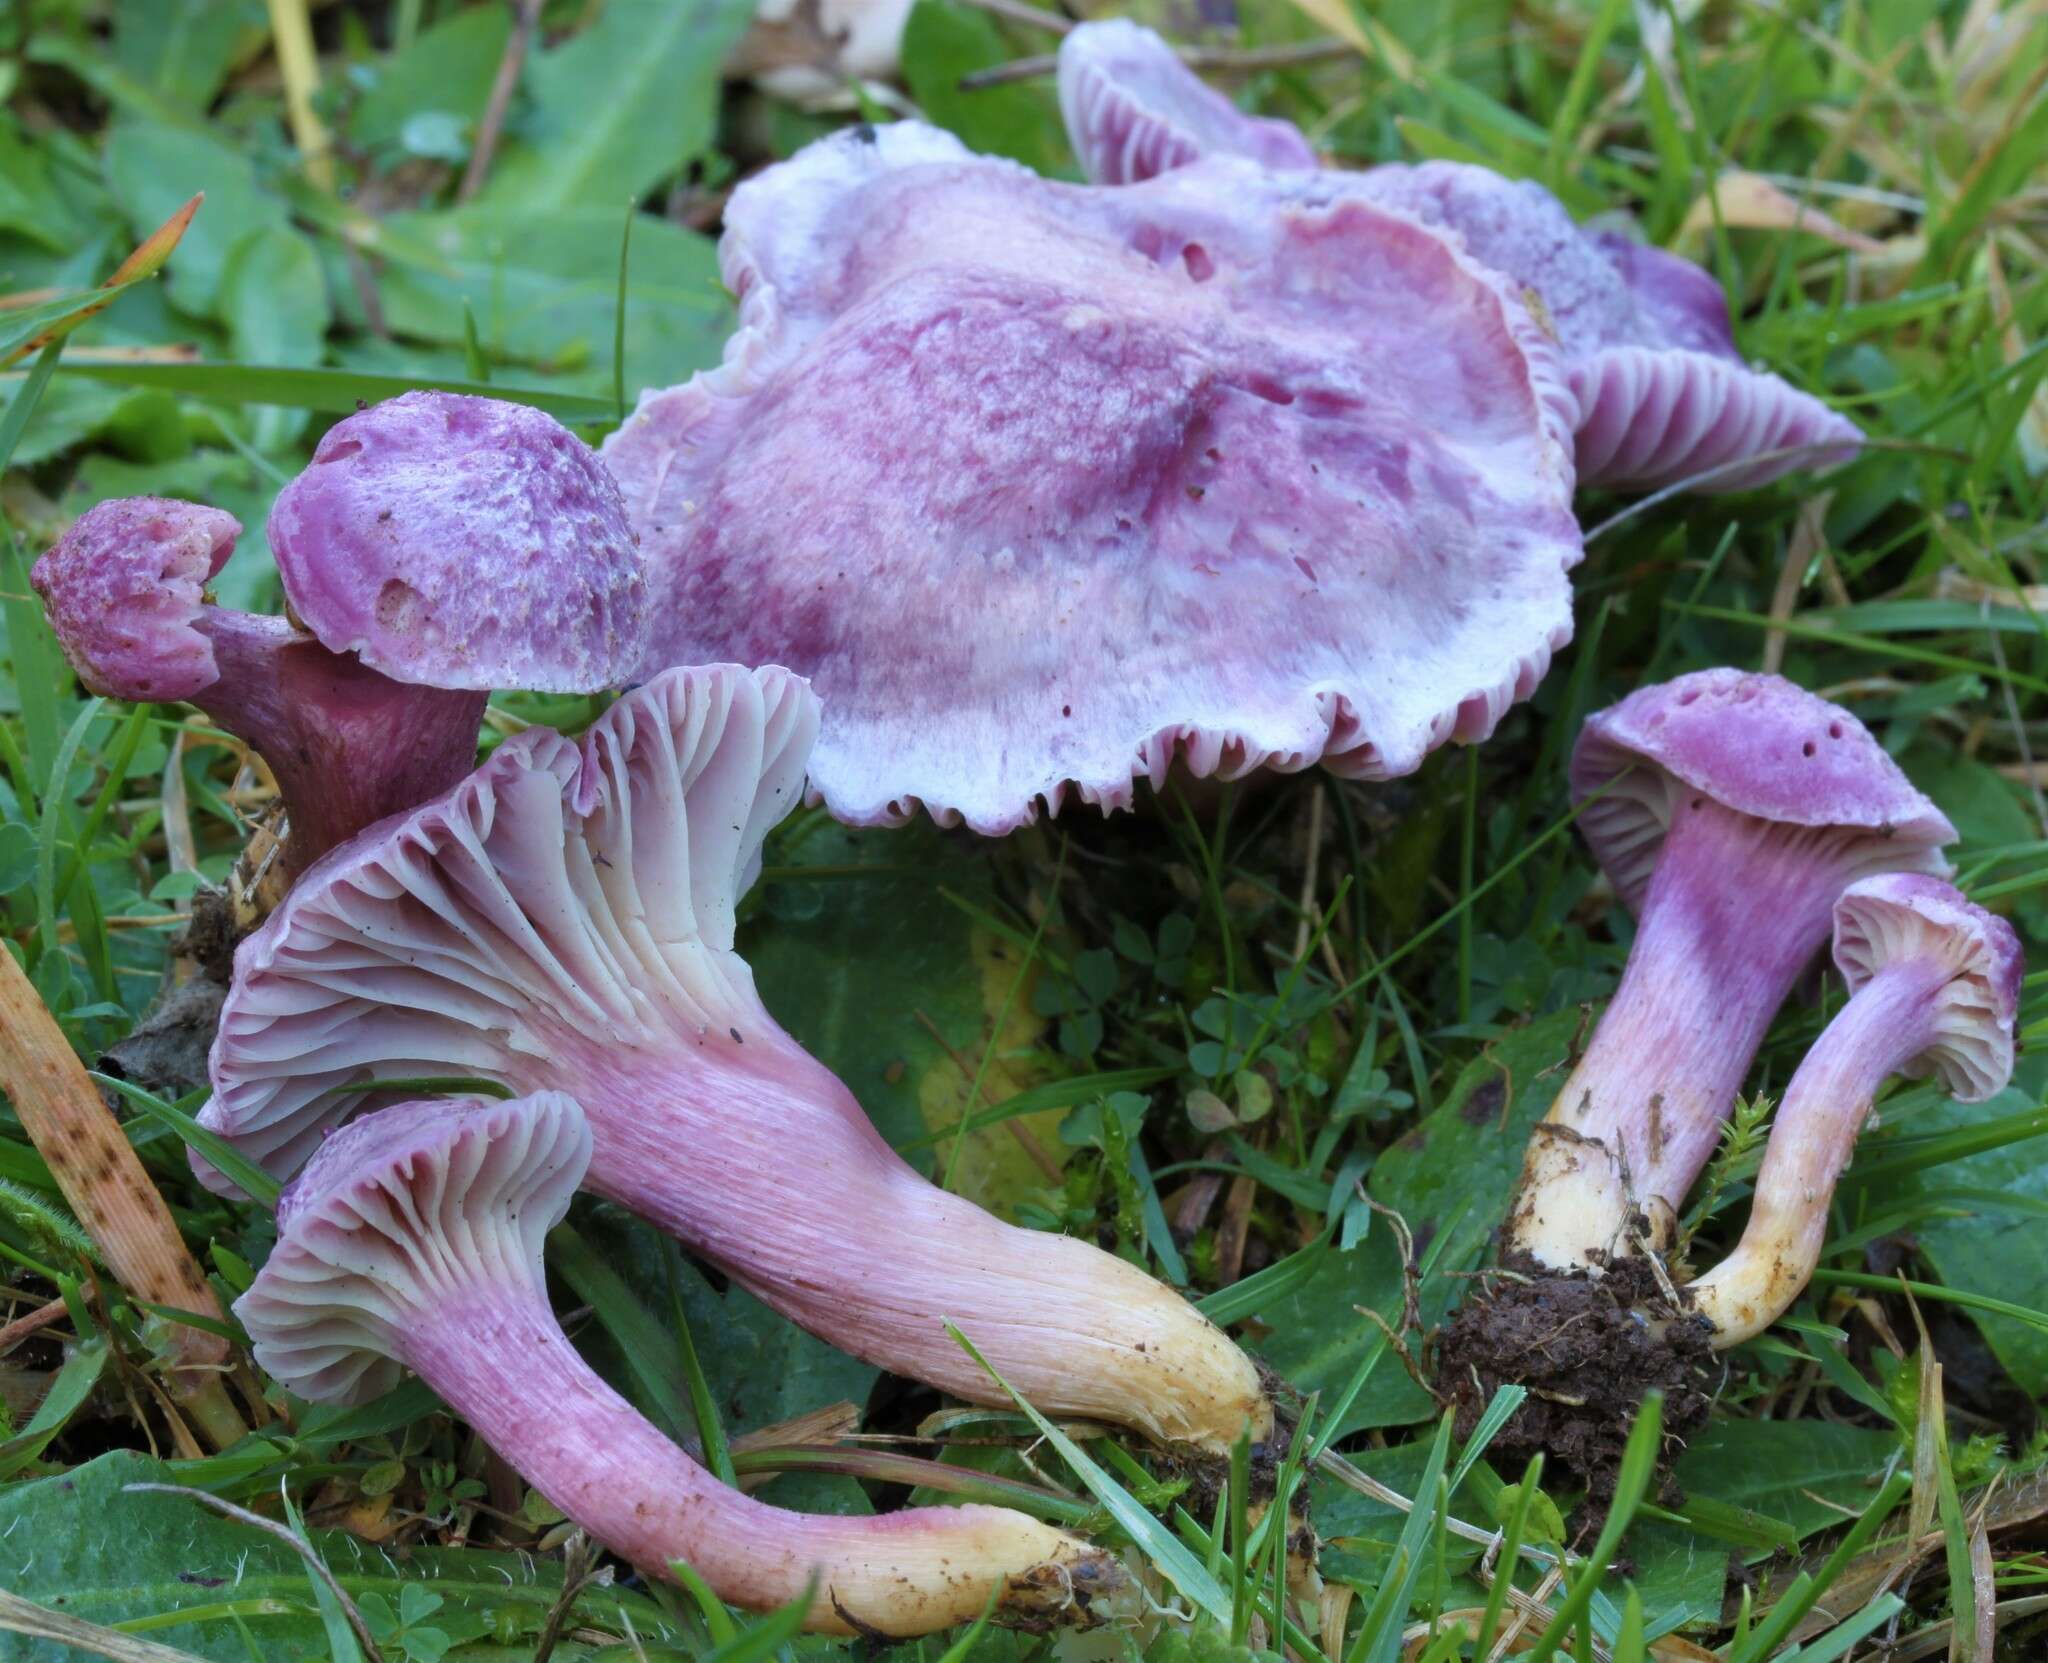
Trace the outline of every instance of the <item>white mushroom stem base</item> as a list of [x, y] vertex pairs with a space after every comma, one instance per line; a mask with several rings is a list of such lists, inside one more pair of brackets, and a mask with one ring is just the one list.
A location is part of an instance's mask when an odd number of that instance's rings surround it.
[[1585, 1270], [1644, 1249], [1667, 1251], [1675, 1237], [1677, 1209], [1717, 1145], [1722, 1125], [1777, 1008], [1827, 935], [1829, 912], [1843, 879], [1830, 873], [1826, 840], [1805, 829], [1771, 825], [1691, 794], [1674, 804], [1665, 848], [1645, 897], [1639, 929], [1619, 985], [1585, 1053], [1530, 1141], [1520, 1190], [1509, 1220], [1508, 1247], [1554, 1270]]
[[1880, 1086], [1930, 1045], [1944, 989], [1955, 977], [1954, 967], [1927, 956], [1889, 965], [1860, 990], [1816, 1041], [1792, 1079], [1777, 1114], [1756, 1183], [1748, 1225], [1735, 1250], [1686, 1289], [1695, 1313], [1712, 1324], [1714, 1348], [1725, 1349], [1760, 1334], [1788, 1310], [1818, 1265], [1833, 1193]]
[[1092, 1602], [1128, 1587], [1113, 1558], [1067, 1534], [1013, 1510], [979, 1505], [911, 1509], [875, 1517], [812, 1516], [769, 1507], [721, 1484], [660, 1433], [588, 1367], [563, 1334], [539, 1288], [478, 1285], [424, 1313], [398, 1337], [395, 1352], [559, 1509], [609, 1548], [652, 1575], [669, 1576], [670, 1562], [685, 1561], [725, 1600], [751, 1610], [771, 1610], [801, 1596], [816, 1577], [807, 1628], [822, 1632], [917, 1636], [972, 1620], [998, 1595], [998, 1618], [1028, 1628], [1090, 1620]]

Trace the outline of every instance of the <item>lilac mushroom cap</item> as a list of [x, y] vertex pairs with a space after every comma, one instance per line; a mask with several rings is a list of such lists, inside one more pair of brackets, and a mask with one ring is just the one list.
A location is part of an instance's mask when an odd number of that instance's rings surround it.
[[1305, 205], [1253, 164], [1215, 158], [1114, 193], [1053, 183], [912, 122], [829, 137], [743, 185], [730, 202], [721, 257], [743, 321], [719, 369], [648, 396], [603, 451], [624, 491], [658, 597], [652, 665], [717, 659], [782, 662], [813, 679], [826, 706], [812, 786], [842, 820], [895, 824], [918, 809], [1000, 834], [1075, 796], [1114, 809], [1179, 759], [1197, 776], [1326, 765], [1354, 777], [1401, 775], [1446, 739], [1481, 739], [1536, 682], [1570, 629], [1567, 571], [1580, 555], [1564, 418], [1570, 402], [1552, 344], [1504, 283], [1412, 218], [1357, 199]]
[[143, 497], [105, 501], [90, 508], [34, 566], [30, 580], [67, 657], [92, 693], [138, 702], [188, 700], [218, 678], [212, 642], [196, 625], [206, 604], [205, 587], [230, 557], [242, 528], [232, 514], [174, 499]]
[[1694, 263], [1617, 235], [1584, 232], [1554, 195], [1532, 181], [1511, 181], [1483, 167], [1449, 162], [1381, 166], [1361, 172], [1317, 171], [1312, 148], [1291, 124], [1245, 117], [1192, 73], [1157, 35], [1127, 21], [1082, 24], [1065, 38], [1060, 49], [1060, 94], [1069, 136], [1089, 178], [1103, 184], [1131, 184], [1212, 155], [1238, 156], [1294, 176], [1306, 194], [1354, 194], [1413, 214], [1460, 236], [1470, 254], [1534, 297], [1532, 305], [1561, 342], [1574, 401], [1575, 459], [1579, 483], [1611, 487], [1687, 486], [1710, 493], [1751, 487], [1798, 468], [1850, 461], [1860, 448], [1861, 430], [1814, 397], [1746, 366], [1736, 347], [1723, 290]]
[[1123, 18], [1081, 24], [1064, 37], [1058, 52], [1057, 93], [1068, 132], [1089, 179], [1106, 184], [1131, 184], [1209, 155], [1233, 155], [1277, 170], [1314, 168], [1316, 153], [1292, 122], [1248, 116], [1191, 73], [1158, 34]]
[[1842, 852], [1845, 881], [1853, 881], [1865, 857], [1877, 870], [1902, 866], [1940, 876], [1949, 869], [1938, 850], [1958, 835], [1946, 816], [1913, 785], [1860, 721], [1841, 708], [1778, 676], [1719, 667], [1640, 690], [1589, 718], [1573, 756], [1569, 778], [1582, 832], [1625, 903], [1639, 912], [1675, 814], [1693, 797], [1704, 797], [1741, 816], [1831, 839]]
[[590, 691], [624, 684], [645, 653], [648, 626], [645, 582], [617, 486], [594, 452], [542, 411], [503, 400], [418, 390], [370, 407], [336, 424], [321, 440], [308, 467], [278, 494], [267, 528], [293, 614], [331, 651], [349, 654], [398, 681], [447, 688], [519, 687], [550, 692]]
[[2004, 1088], [2013, 1069], [2016, 1019], [2024, 967], [2021, 945], [2011, 923], [1966, 900], [1951, 884], [1924, 874], [1894, 873], [1866, 879], [1850, 887], [1837, 903], [1833, 957], [1853, 997], [1889, 965], [1915, 953], [1940, 955], [1954, 972], [1943, 988], [1926, 1046], [1899, 1069], [1910, 1078], [1938, 1077], [1944, 1091], [1961, 1103], [1980, 1103]]

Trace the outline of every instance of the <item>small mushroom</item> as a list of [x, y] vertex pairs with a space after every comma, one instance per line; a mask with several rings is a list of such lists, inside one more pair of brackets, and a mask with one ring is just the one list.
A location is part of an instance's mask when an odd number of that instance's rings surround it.
[[1621, 981], [1586, 1049], [1530, 1143], [1506, 1244], [1548, 1270], [1582, 1270], [1638, 1250], [1670, 1247], [1679, 1203], [1713, 1151], [1726, 1116], [1777, 1008], [1826, 941], [1836, 901], [1855, 880], [1887, 871], [1946, 872], [1939, 850], [1956, 832], [1852, 715], [1777, 676], [1715, 668], [1642, 689], [1589, 719], [1574, 752], [1570, 774], [1581, 829], [1623, 900], [1640, 920]]
[[775, 1024], [734, 946], [734, 912], [769, 828], [797, 803], [819, 711], [815, 696], [787, 671], [723, 667], [668, 671], [620, 699], [576, 743], [538, 727], [509, 740], [452, 793], [356, 838], [301, 881], [241, 950], [210, 1063], [215, 1095], [201, 1119], [279, 1177], [298, 1169], [387, 1077], [483, 1075], [519, 1094], [569, 1089], [587, 1111], [595, 1146], [588, 1185], [671, 1232], [792, 1320], [852, 1354], [977, 1402], [1006, 1401], [943, 1327], [954, 1318], [1011, 1385], [1047, 1411], [1109, 1421], [1216, 1458], [1246, 1429], [1262, 1445], [1274, 1434], [1274, 1410], [1251, 1361], [1185, 1300], [1135, 1267], [1074, 1238], [1010, 1226], [925, 1180], [883, 1140], [844, 1084]]
[[590, 450], [545, 414], [501, 401], [426, 392], [408, 394], [346, 418], [323, 438], [309, 467], [278, 495], [268, 525], [292, 617], [260, 617], [212, 606], [204, 587], [229, 558], [242, 527], [226, 512], [157, 497], [106, 501], [89, 510], [36, 565], [31, 578], [68, 658], [91, 691], [120, 699], [189, 701], [261, 754], [278, 783], [291, 827], [283, 858], [294, 873], [364, 826], [448, 789], [475, 764], [477, 729], [490, 688], [508, 684], [548, 691], [589, 691], [619, 684], [645, 651], [644, 589], [616, 487]]
[[1834, 958], [1851, 996], [1805, 1057], [1785, 1090], [1756, 1181], [1749, 1222], [1735, 1250], [1686, 1289], [1692, 1309], [1712, 1325], [1715, 1348], [1730, 1347], [1765, 1330], [1789, 1308], [1818, 1265], [1833, 1192], [1880, 1087], [1891, 1075], [1936, 1076], [1957, 1102], [1979, 1103], [2005, 1087], [2013, 1067], [2015, 1019], [2023, 967], [2019, 942], [2010, 924], [1972, 904], [1950, 884], [1924, 875], [1892, 874], [1859, 881], [1846, 890], [1834, 908]]
[[1571, 403], [1553, 345], [1504, 283], [1413, 219], [1360, 200], [1296, 203], [1255, 165], [1219, 157], [1117, 192], [1051, 182], [914, 122], [828, 137], [742, 185], [730, 201], [720, 256], [742, 320], [721, 365], [681, 387], [650, 393], [604, 448], [642, 542], [657, 611], [651, 666], [719, 660], [783, 663], [814, 680], [826, 709], [810, 785], [839, 819], [888, 825], [919, 810], [996, 835], [1077, 798], [1118, 809], [1177, 762], [1198, 777], [1323, 764], [1351, 778], [1403, 775], [1442, 741], [1481, 739], [1540, 678], [1571, 625], [1566, 573], [1579, 557], [1564, 417]]
[[1089, 1625], [1134, 1604], [1132, 1583], [1112, 1555], [1014, 1510], [981, 1505], [908, 1509], [874, 1517], [811, 1516], [769, 1506], [723, 1485], [664, 1436], [588, 1366], [560, 1327], [546, 1293], [542, 1240], [565, 1213], [591, 1156], [585, 1116], [566, 1094], [544, 1093], [512, 1101], [449, 1100], [398, 1104], [361, 1119], [331, 1138], [279, 1200], [279, 1243], [237, 1308], [261, 1365], [289, 1388], [314, 1401], [354, 1405], [378, 1396], [411, 1369], [564, 1514], [648, 1575], [668, 1578], [677, 1560], [692, 1566], [721, 1598], [751, 1610], [772, 1610], [813, 1590], [807, 1629], [906, 1639], [976, 1618], [993, 1600], [996, 1619], [1020, 1626]]
[[1474, 258], [1511, 279], [1562, 345], [1574, 402], [1575, 462], [1580, 483], [1611, 487], [1689, 486], [1702, 492], [1744, 489], [1800, 468], [1852, 460], [1862, 441], [1856, 425], [1774, 375], [1748, 369], [1735, 345], [1724, 293], [1712, 277], [1691, 262], [1621, 236], [1582, 232], [1556, 197], [1533, 181], [1511, 181], [1481, 166], [1438, 161], [1349, 172], [1318, 169], [1310, 145], [1289, 123], [1245, 117], [1197, 78], [1156, 35], [1126, 21], [1083, 24], [1066, 35], [1059, 50], [1059, 90], [1070, 138], [1089, 178], [1105, 184], [1133, 184], [1207, 156], [1234, 156], [1292, 174], [1304, 202], [1359, 196], [1454, 231]]
[[1158, 33], [1124, 18], [1085, 23], [1065, 34], [1058, 54], [1057, 95], [1071, 141], [1090, 180], [1115, 185], [1135, 183], [1209, 155], [1235, 155], [1274, 169], [1315, 168], [1318, 157], [1300, 130], [1290, 121], [1249, 116], [1189, 71]]

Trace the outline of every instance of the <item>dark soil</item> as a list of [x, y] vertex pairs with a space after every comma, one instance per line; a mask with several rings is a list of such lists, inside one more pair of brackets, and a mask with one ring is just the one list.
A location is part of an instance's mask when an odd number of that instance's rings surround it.
[[101, 1070], [173, 1101], [208, 1083], [207, 1059], [227, 990], [225, 983], [203, 973], [169, 989], [129, 1035], [107, 1049], [100, 1058]]
[[[1589, 1504], [1604, 1513], [1637, 1409], [1648, 1389], [1662, 1390], [1665, 1459], [1705, 1422], [1718, 1373], [1704, 1323], [1671, 1306], [1646, 1259], [1616, 1259], [1600, 1277], [1543, 1272], [1527, 1257], [1515, 1257], [1489, 1276], [1434, 1338], [1438, 1387], [1456, 1403], [1458, 1435], [1468, 1435], [1498, 1386], [1525, 1385], [1531, 1394], [1489, 1448], [1489, 1456], [1512, 1458], [1545, 1453], [1550, 1477], [1561, 1467], [1586, 1487]], [[1652, 1323], [1666, 1323], [1662, 1338], [1653, 1332]]]

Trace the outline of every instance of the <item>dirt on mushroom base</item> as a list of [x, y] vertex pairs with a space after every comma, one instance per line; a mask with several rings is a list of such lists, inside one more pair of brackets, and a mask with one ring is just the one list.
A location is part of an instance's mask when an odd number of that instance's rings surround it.
[[[1599, 1276], [1548, 1270], [1526, 1255], [1510, 1255], [1435, 1335], [1434, 1354], [1440, 1389], [1457, 1404], [1457, 1435], [1468, 1437], [1490, 1398], [1501, 1385], [1523, 1384], [1531, 1394], [1488, 1449], [1491, 1456], [1526, 1457], [1540, 1450], [1587, 1486], [1588, 1512], [1604, 1513], [1637, 1409], [1650, 1388], [1664, 1393], [1663, 1430], [1666, 1438], [1686, 1439], [1706, 1422], [1716, 1370], [1706, 1326], [1673, 1306], [1649, 1260], [1634, 1256], [1611, 1260]], [[1651, 1324], [1671, 1318], [1661, 1338]]]

